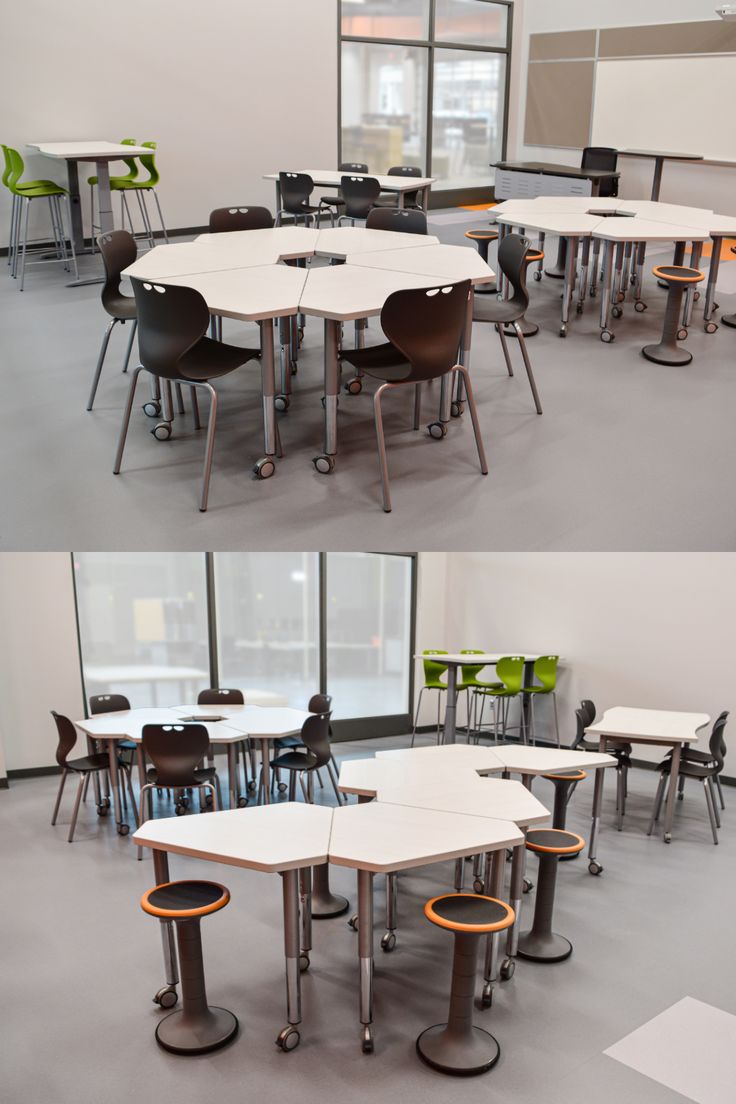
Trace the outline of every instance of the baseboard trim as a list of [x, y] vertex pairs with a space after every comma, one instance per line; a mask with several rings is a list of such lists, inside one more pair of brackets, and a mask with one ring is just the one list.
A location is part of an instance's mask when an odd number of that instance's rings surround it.
[[7, 777], [2, 777], [4, 778], [0, 778], [0, 789], [9, 789], [9, 782]]

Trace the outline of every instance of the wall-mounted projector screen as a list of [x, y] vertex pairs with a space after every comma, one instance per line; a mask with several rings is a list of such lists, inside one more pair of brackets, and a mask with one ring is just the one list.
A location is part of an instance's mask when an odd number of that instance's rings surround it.
[[699, 154], [709, 159], [736, 161], [736, 141], [732, 117], [732, 111], [736, 81], [736, 57], [732, 56], [679, 57], [614, 60], [598, 60], [596, 71], [591, 144], [633, 149], [647, 149]]

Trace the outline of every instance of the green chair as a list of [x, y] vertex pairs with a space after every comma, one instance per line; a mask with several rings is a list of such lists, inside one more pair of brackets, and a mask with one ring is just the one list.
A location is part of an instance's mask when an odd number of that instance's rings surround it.
[[115, 178], [110, 181], [111, 191], [120, 192], [122, 205], [132, 229], [132, 222], [127, 201], [127, 193], [135, 193], [137, 198], [146, 236], [152, 248], [155, 244], [154, 235], [147, 208], [146, 197], [148, 193], [152, 193], [156, 205], [165, 242], [168, 243], [168, 236], [156, 190], [160, 177], [155, 161], [156, 142], [151, 141], [142, 142], [141, 146], [151, 150], [151, 154], [139, 155], [139, 161], [148, 174], [148, 178], [138, 179]]
[[535, 743], [534, 704], [535, 697], [542, 695], [552, 697], [555, 731], [557, 746], [560, 747], [560, 741], [556, 701], [556, 676], [559, 657], [555, 655], [539, 656], [534, 664], [533, 674], [540, 684], [523, 687], [522, 693], [529, 696], [530, 713], [529, 718], [529, 727], [532, 743]]
[[[94, 175], [87, 178], [87, 182], [90, 187], [90, 214], [92, 247], [94, 251], [96, 235], [95, 231], [102, 228], [95, 221], [95, 204], [94, 200], [95, 188], [98, 184], [98, 177]], [[131, 156], [130, 158], [120, 158], [128, 168], [128, 174], [122, 175], [110, 176], [111, 190], [114, 183], [136, 180], [139, 174], [139, 167], [135, 157]], [[119, 144], [123, 145], [138, 146], [137, 140], [132, 138], [123, 138]], [[124, 228], [123, 197], [121, 192], [121, 227]], [[131, 233], [133, 228], [131, 224]]]
[[13, 172], [13, 160], [10, 155], [10, 148], [3, 144], [2, 146], [4, 162], [2, 179], [2, 183], [11, 193], [11, 216], [8, 240], [9, 244], [7, 262], [10, 267], [13, 262], [15, 235], [15, 226], [19, 203], [19, 193], [36, 187], [49, 186], [56, 187], [55, 182], [48, 180], [27, 181], [22, 183], [16, 181], [15, 189], [11, 189], [9, 181]]
[[[25, 168], [20, 152], [10, 147], [3, 147], [6, 163], [3, 179], [12, 195], [15, 214], [11, 210], [12, 232], [10, 247], [12, 255], [11, 276], [16, 277], [18, 273], [18, 257], [20, 253], [20, 291], [24, 289], [25, 268], [30, 265], [61, 262], [68, 271], [73, 263], [76, 278], [78, 276], [76, 259], [72, 238], [65, 233], [60, 199], [69, 200], [66, 190], [52, 181], [43, 180], [20, 182]], [[48, 200], [55, 256], [28, 262], [29, 244], [38, 245], [31, 253], [49, 253], [48, 239], [35, 239], [29, 243], [28, 236], [28, 220], [31, 203], [35, 198]]]
[[[468, 739], [471, 733], [471, 714], [477, 721], [477, 699], [483, 695], [477, 695], [475, 691], [493, 688], [501, 688], [503, 684], [497, 681], [489, 682], [481, 680], [477, 677], [486, 665], [482, 664], [471, 664], [461, 666], [461, 677], [457, 687], [458, 692], [462, 691], [466, 692], [468, 726]], [[474, 649], [461, 649], [460, 655], [478, 655], [485, 654], [484, 650]], [[470, 696], [472, 690], [472, 700]]]
[[[500, 706], [502, 735], [506, 735], [508, 728], [509, 704], [512, 699], [519, 698], [521, 706], [525, 660], [524, 656], [503, 656], [496, 665], [496, 673], [501, 681], [500, 687], [491, 686], [485, 689], [480, 689], [475, 692], [483, 697], [478, 728], [479, 733], [481, 728], [485, 699], [490, 698], [493, 709], [494, 742], [498, 742], [498, 706]], [[523, 708], [520, 708], [520, 727], [523, 743], [528, 743]]]
[[[414, 747], [417, 726], [422, 697], [425, 690], [433, 690], [438, 691], [437, 706], [437, 741], [439, 745], [441, 736], [440, 717], [440, 704], [442, 692], [447, 692], [447, 684], [441, 681], [441, 677], [448, 669], [447, 664], [427, 658], [423, 660], [424, 678], [424, 684], [420, 690], [414, 721], [411, 743], [411, 747]], [[439, 650], [425, 649], [422, 653], [424, 657], [447, 655], [447, 650]]]

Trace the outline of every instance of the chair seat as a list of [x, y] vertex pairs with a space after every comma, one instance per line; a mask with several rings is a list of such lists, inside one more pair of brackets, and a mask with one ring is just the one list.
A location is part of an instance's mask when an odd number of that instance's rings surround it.
[[662, 280], [673, 283], [695, 283], [704, 280], [704, 273], [697, 269], [685, 266], [669, 265], [663, 265], [661, 266], [654, 266], [652, 270], [653, 275]]
[[260, 349], [250, 349], [226, 344], [203, 336], [179, 361], [180, 378], [203, 382], [225, 375], [249, 361], [261, 357]]
[[135, 299], [131, 296], [120, 293], [115, 295], [106, 295], [106, 300], [104, 304], [105, 309], [110, 316], [122, 321], [131, 321], [137, 318]]
[[522, 318], [523, 311], [511, 300], [499, 300], [489, 296], [484, 298], [475, 297], [473, 307], [473, 321], [485, 322], [492, 324], [506, 324]]
[[66, 768], [78, 773], [85, 773], [109, 767], [109, 758], [107, 753], [96, 753], [91, 755], [72, 760], [67, 760], [66, 764]]
[[425, 916], [436, 925], [457, 932], [484, 933], [503, 930], [513, 924], [515, 917], [513, 909], [502, 901], [481, 895], [456, 893], [436, 897], [427, 902], [424, 907]]
[[498, 239], [498, 231], [479, 229], [474, 229], [465, 232], [464, 236], [472, 240], [491, 241]]
[[390, 341], [380, 345], [357, 349], [350, 348], [341, 350], [340, 358], [356, 368], [360, 368], [373, 377], [389, 382], [397, 382], [405, 378], [411, 371], [411, 367], [398, 349]]
[[485, 694], [490, 696], [507, 697], [517, 696], [521, 691], [512, 690], [501, 684], [488, 686], [490, 687], [476, 689], [479, 694]]
[[[398, 199], [395, 193], [387, 197], [380, 196], [374, 203], [374, 207], [398, 207]], [[411, 209], [420, 210], [422, 209], [419, 203], [415, 201], [408, 202], [405, 199], [404, 204], [404, 209]]]
[[45, 188], [59, 188], [60, 186], [54, 181], [46, 179], [39, 179], [15, 184], [15, 191], [24, 192], [30, 189]]
[[185, 788], [188, 786], [200, 785], [205, 783], [214, 782], [216, 775], [216, 767], [199, 768], [194, 771], [190, 782], [179, 782], [172, 784], [160, 781], [157, 772], [153, 767], [149, 767], [146, 772], [147, 782], [160, 786], [164, 788]]
[[[717, 772], [715, 764], [712, 765], [685, 760], [681, 760], [679, 767], [679, 775], [698, 779], [702, 779], [714, 776]], [[666, 759], [658, 765], [657, 770], [663, 773], [667, 774], [671, 773], [671, 769], [672, 763], [671, 759]]]
[[337, 206], [335, 207], [345, 206], [345, 200], [340, 196], [325, 196], [320, 198], [320, 204], [324, 205]]
[[[117, 183], [129, 179], [125, 176], [110, 176], [110, 184], [112, 188], [113, 182]], [[87, 178], [87, 185], [94, 186], [98, 185], [98, 179], [97, 175], [93, 175]]]
[[291, 750], [271, 760], [271, 766], [275, 768], [293, 770], [305, 770], [312, 769], [316, 766], [318, 761], [316, 756], [310, 752], [300, 752], [295, 750]]
[[543, 829], [532, 829], [527, 832], [526, 848], [531, 851], [543, 854], [555, 854], [559, 855], [577, 853], [585, 847], [585, 840], [577, 834], [561, 829], [545, 828]]
[[[693, 750], [688, 750], [682, 749], [681, 754], [681, 762], [687, 761], [696, 763], [709, 764], [714, 762], [713, 757], [709, 752]], [[665, 758], [668, 760], [671, 759], [672, 753], [671, 750]]]
[[33, 198], [40, 198], [54, 196], [66, 196], [67, 193], [65, 189], [51, 182], [40, 186], [18, 188], [17, 191], [22, 197]]
[[274, 746], [279, 749], [288, 748], [300, 748], [305, 747], [299, 737], [293, 736], [278, 737], [274, 742]]
[[528, 686], [522, 687], [522, 693], [527, 694], [549, 694], [555, 692], [556, 687]]
[[582, 770], [572, 770], [570, 771], [549, 772], [542, 775], [544, 779], [553, 781], [578, 782], [587, 779], [587, 773]]
[[112, 191], [143, 190], [152, 190], [157, 184], [157, 182], [152, 182], [146, 179], [142, 181], [136, 180], [130, 180], [122, 177], [120, 178], [110, 178], [110, 187]]
[[218, 911], [230, 901], [230, 894], [227, 888], [217, 883], [206, 881], [187, 880], [162, 884], [147, 891], [141, 898], [141, 907], [147, 913], [160, 918], [183, 919], [197, 918]]
[[288, 214], [297, 215], [315, 213], [315, 214], [319, 212], [319, 206], [314, 206], [305, 202], [305, 203], [300, 206], [293, 209], [283, 208], [284, 211]]

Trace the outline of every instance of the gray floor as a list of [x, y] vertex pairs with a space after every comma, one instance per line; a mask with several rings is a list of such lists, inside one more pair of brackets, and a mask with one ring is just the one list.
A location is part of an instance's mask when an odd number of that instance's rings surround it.
[[[204, 438], [180, 419], [172, 442], [157, 443], [148, 432], [151, 423], [136, 411], [121, 477], [110, 474], [127, 383], [119, 369], [126, 332], [115, 333], [94, 414], [83, 410], [104, 324], [97, 286], [69, 289], [56, 268], [30, 271], [23, 294], [11, 279], [0, 278], [4, 380], [0, 427], [1, 547], [23, 549], [233, 548], [372, 548], [376, 550], [445, 549], [460, 542], [487, 549], [720, 550], [736, 548], [736, 516], [731, 509], [736, 442], [732, 427], [736, 387], [736, 331], [724, 327], [709, 337], [696, 322], [688, 340], [695, 361], [686, 369], [659, 367], [641, 358], [640, 346], [657, 339], [663, 319], [664, 294], [647, 281], [648, 312], [636, 316], [629, 306], [610, 347], [599, 343], [596, 310], [574, 318], [568, 339], [557, 337], [560, 282], [533, 283], [531, 315], [543, 329], [530, 343], [545, 414], [535, 415], [525, 377], [508, 378], [492, 328], [475, 326], [473, 372], [490, 466], [486, 479], [478, 471], [468, 417], [453, 423], [444, 443], [410, 432], [410, 396], [389, 395], [386, 423], [394, 505], [392, 516], [382, 514], [369, 395], [341, 398], [338, 469], [330, 478], [315, 473], [310, 458], [322, 448], [322, 335], [319, 323], [309, 322], [291, 411], [280, 419], [286, 456], [275, 478], [259, 483], [249, 473], [261, 450], [258, 367], [252, 365], [222, 383], [221, 418], [208, 514], [197, 510]], [[443, 241], [460, 242], [467, 226], [484, 221], [482, 215], [432, 225]], [[736, 264], [722, 265], [722, 310], [736, 310]], [[252, 345], [256, 328], [225, 324], [225, 339]], [[430, 422], [436, 396], [427, 396], [424, 421]], [[379, 327], [373, 320], [367, 340], [377, 340]]]
[[[450, 1080], [421, 1066], [413, 1050], [416, 1034], [445, 1016], [452, 938], [423, 920], [423, 901], [452, 883], [450, 863], [401, 876], [398, 947], [389, 957], [376, 951], [376, 1053], [363, 1056], [358, 1043], [356, 937], [342, 919], [316, 923], [312, 966], [304, 981], [303, 1045], [289, 1056], [277, 1051], [273, 1039], [285, 1021], [279, 878], [176, 858], [171, 875], [219, 877], [233, 892], [230, 907], [202, 924], [209, 999], [236, 1012], [242, 1033], [228, 1049], [210, 1056], [183, 1060], [156, 1047], [152, 1033], [161, 1014], [149, 1000], [162, 979], [157, 923], [142, 913], [137, 902], [152, 880], [151, 862], [136, 863], [131, 842], [121, 839], [86, 806], [74, 845], [66, 844], [69, 803], [55, 830], [49, 824], [56, 779], [18, 781], [0, 795], [0, 858], [6, 891], [0, 917], [0, 945], [13, 951], [3, 961], [0, 1097], [7, 1104], [174, 1100], [183, 1104], [219, 1099], [382, 1101], [387, 1099], [428, 1104], [443, 1101], [507, 1100], [515, 1104], [617, 1104], [622, 1100], [661, 1104], [687, 1099], [604, 1055], [604, 1050], [687, 995], [736, 1013], [732, 917], [736, 908], [734, 791], [729, 789], [720, 846], [712, 846], [702, 794], [696, 786], [678, 806], [673, 845], [644, 835], [656, 776], [634, 770], [624, 833], [613, 830], [612, 787], [609, 782], [599, 854], [606, 870], [599, 879], [589, 876], [586, 862], [565, 863], [560, 872], [555, 926], [576, 945], [573, 958], [549, 967], [520, 962], [513, 980], [501, 986], [492, 1009], [477, 1016], [500, 1040], [503, 1055], [496, 1069], [481, 1079]], [[577, 789], [568, 826], [587, 836], [591, 787]], [[354, 875], [335, 868], [332, 883], [355, 902]], [[338, 747], [339, 754], [367, 754], [379, 741]], [[377, 880], [377, 917], [384, 902], [381, 878]], [[541, 781], [534, 789], [542, 799], [552, 796]]]

